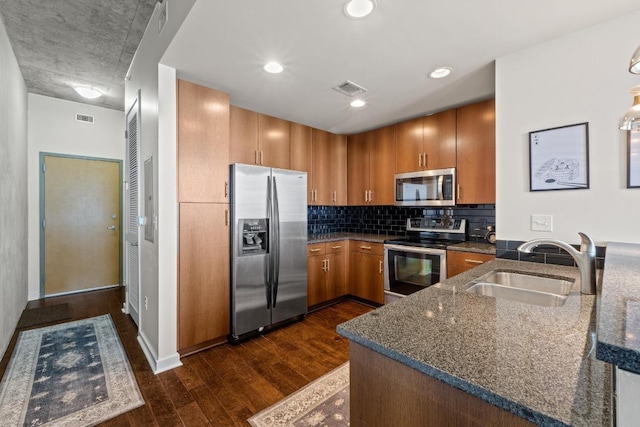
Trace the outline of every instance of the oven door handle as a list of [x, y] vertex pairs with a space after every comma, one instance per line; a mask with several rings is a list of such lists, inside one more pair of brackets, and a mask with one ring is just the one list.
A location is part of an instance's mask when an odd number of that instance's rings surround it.
[[413, 246], [402, 245], [384, 244], [384, 250], [394, 250], [403, 252], [416, 253], [430, 254], [439, 255], [446, 255], [446, 249], [429, 248]]

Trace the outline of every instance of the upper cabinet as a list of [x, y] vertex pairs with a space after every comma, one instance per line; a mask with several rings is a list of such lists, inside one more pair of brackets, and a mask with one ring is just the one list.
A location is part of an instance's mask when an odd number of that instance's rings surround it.
[[396, 173], [402, 173], [430, 169], [438, 169], [456, 166], [456, 110], [448, 110], [436, 114], [399, 123], [396, 126], [396, 142], [397, 146]]
[[321, 130], [312, 128], [312, 186], [307, 187], [310, 194], [311, 200], [308, 204], [315, 205], [347, 205], [347, 144], [346, 137]]
[[462, 107], [457, 109], [457, 204], [495, 204], [495, 99], [486, 101]]
[[229, 159], [230, 163], [241, 163], [261, 165], [286, 169], [290, 169], [290, 122], [280, 119], [237, 107], [231, 105], [230, 112], [230, 138]]
[[348, 205], [394, 205], [394, 182], [396, 147], [395, 135], [396, 129], [394, 125], [359, 134], [349, 136], [347, 140], [348, 146]]
[[229, 203], [228, 194], [229, 98], [227, 94], [183, 80], [177, 80], [177, 133], [178, 139], [177, 150], [178, 202], [186, 202]]

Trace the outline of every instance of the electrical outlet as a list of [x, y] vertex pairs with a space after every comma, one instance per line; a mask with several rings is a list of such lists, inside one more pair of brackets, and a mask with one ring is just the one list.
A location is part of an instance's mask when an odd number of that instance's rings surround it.
[[148, 298], [146, 295], [144, 298], [144, 306], [146, 312], [148, 309]]
[[531, 231], [542, 231], [551, 232], [553, 229], [553, 215], [545, 215], [531, 214]]

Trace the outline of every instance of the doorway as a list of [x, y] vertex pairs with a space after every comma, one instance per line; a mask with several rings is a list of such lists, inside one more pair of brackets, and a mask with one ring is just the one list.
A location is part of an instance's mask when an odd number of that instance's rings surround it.
[[122, 161], [118, 160], [73, 156], [48, 153], [40, 153], [41, 177], [40, 183], [41, 257], [41, 295], [45, 297], [118, 286], [122, 283], [121, 252], [121, 203]]

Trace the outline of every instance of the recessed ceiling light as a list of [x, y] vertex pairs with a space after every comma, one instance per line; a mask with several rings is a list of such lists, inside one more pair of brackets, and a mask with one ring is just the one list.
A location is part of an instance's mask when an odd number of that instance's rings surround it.
[[276, 62], [269, 62], [263, 67], [265, 71], [275, 74], [280, 73], [284, 70], [284, 68], [280, 63]]
[[366, 16], [373, 12], [376, 6], [375, 0], [350, 0], [345, 3], [343, 10], [346, 15], [351, 18], [361, 18]]
[[357, 108], [364, 107], [362, 106], [366, 105], [366, 102], [362, 100], [355, 100], [350, 103], [350, 104], [352, 107]]
[[446, 77], [452, 73], [452, 68], [448, 67], [440, 67], [430, 72], [428, 76], [431, 78], [436, 79], [437, 79]]
[[74, 87], [74, 89], [77, 93], [85, 98], [92, 99], [94, 99], [99, 97], [103, 95], [103, 93], [99, 90], [95, 88], [88, 87], [82, 86], [77, 86], [79, 87]]

